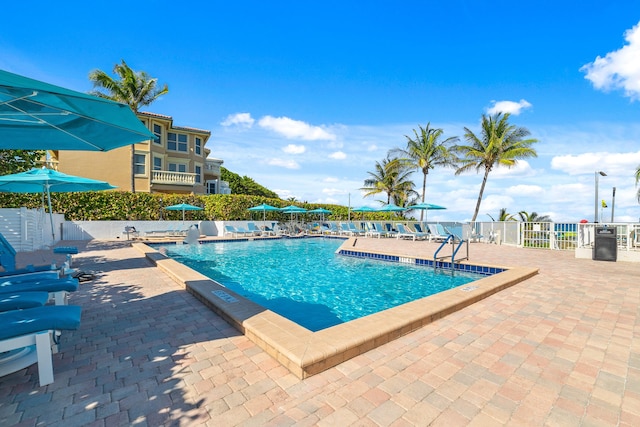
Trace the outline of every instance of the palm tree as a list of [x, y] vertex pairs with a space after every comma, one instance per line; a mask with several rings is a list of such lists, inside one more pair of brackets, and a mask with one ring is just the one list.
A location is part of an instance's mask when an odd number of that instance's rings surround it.
[[[640, 181], [640, 165], [639, 165], [636, 170], [635, 175], [636, 187]], [[640, 204], [640, 188], [637, 193], [637, 199]]]
[[[431, 128], [429, 122], [425, 128], [419, 126], [419, 132], [413, 128], [415, 139], [405, 135], [407, 141], [407, 145], [405, 149], [396, 148], [391, 150], [390, 153], [399, 155], [402, 161], [406, 161], [413, 170], [422, 170], [423, 176], [421, 202], [425, 202], [427, 176], [430, 169], [434, 169], [437, 166], [454, 166], [453, 159], [448, 146], [458, 141], [458, 137], [450, 137], [442, 141], [443, 130]], [[425, 211], [421, 210], [421, 222]]]
[[393, 158], [388, 155], [382, 162], [376, 162], [375, 171], [366, 172], [371, 176], [364, 181], [364, 187], [360, 189], [365, 191], [364, 197], [366, 197], [382, 193], [386, 193], [387, 197], [387, 205], [393, 201], [407, 201], [410, 196], [415, 184], [410, 178], [411, 170], [407, 167], [406, 163], [397, 158]]
[[519, 159], [537, 157], [536, 151], [530, 146], [538, 141], [533, 138], [524, 139], [531, 134], [525, 127], [517, 127], [508, 123], [510, 114], [498, 113], [492, 116], [482, 115], [481, 133], [478, 137], [469, 129], [465, 127], [465, 139], [471, 145], [457, 145], [451, 148], [456, 153], [460, 155], [457, 159], [459, 166], [455, 173], [457, 175], [475, 168], [477, 172], [483, 169], [484, 174], [475, 210], [471, 222], [475, 222], [479, 211], [488, 176], [492, 169], [499, 166], [514, 167]]
[[539, 215], [538, 213], [534, 212], [528, 213], [525, 211], [520, 211], [518, 214], [522, 222], [552, 222], [552, 219], [547, 215]]
[[510, 214], [507, 212], [507, 208], [501, 208], [497, 216], [497, 221], [492, 215], [488, 214], [487, 214], [491, 219], [494, 223], [496, 221], [500, 222], [509, 221], [513, 221], [515, 220], [514, 216]]
[[[166, 84], [161, 88], [157, 88], [157, 78], [151, 78], [145, 71], [137, 72], [132, 70], [123, 59], [121, 64], [115, 64], [113, 71], [120, 79], [115, 79], [104, 72], [100, 70], [95, 70], [89, 73], [89, 79], [93, 82], [94, 88], [100, 88], [107, 92], [96, 90], [90, 92], [94, 95], [105, 98], [124, 103], [130, 106], [134, 113], [138, 112], [140, 107], [150, 105], [159, 97], [169, 92]], [[135, 194], [135, 144], [131, 144], [131, 190]]]

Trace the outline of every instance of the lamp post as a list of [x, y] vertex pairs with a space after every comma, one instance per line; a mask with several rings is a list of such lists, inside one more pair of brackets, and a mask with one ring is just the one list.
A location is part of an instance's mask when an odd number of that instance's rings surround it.
[[611, 216], [611, 223], [614, 223], [614, 217], [615, 201], [616, 187], [613, 187], [612, 199]]
[[598, 194], [599, 180], [599, 176], [607, 176], [606, 172], [600, 171], [596, 171], [595, 174], [595, 200], [594, 223], [598, 223], [599, 222], [598, 213]]

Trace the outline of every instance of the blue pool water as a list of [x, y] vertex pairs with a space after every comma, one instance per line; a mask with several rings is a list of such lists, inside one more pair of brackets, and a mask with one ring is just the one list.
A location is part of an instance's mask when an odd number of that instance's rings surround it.
[[311, 330], [316, 331], [377, 312], [474, 281], [484, 276], [468, 273], [444, 271], [425, 267], [348, 257], [334, 254], [344, 240], [313, 238], [309, 239], [283, 239], [209, 243], [198, 245], [167, 245], [162, 248], [162, 252], [245, 297]]

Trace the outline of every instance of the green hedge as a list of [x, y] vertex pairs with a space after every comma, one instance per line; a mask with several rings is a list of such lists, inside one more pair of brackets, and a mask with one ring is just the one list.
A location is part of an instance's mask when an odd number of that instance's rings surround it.
[[[185, 218], [189, 220], [262, 220], [263, 216], [262, 212], [250, 212], [248, 208], [264, 203], [277, 207], [289, 206], [289, 201], [258, 196], [240, 195], [210, 195], [202, 196], [196, 195], [133, 193], [122, 191], [110, 191], [106, 192], [51, 193], [53, 212], [65, 214], [66, 220], [182, 220], [182, 211], [168, 211], [163, 207], [183, 203], [204, 207], [204, 211], [186, 211]], [[29, 208], [40, 208], [43, 203], [42, 194], [0, 193], [0, 208], [18, 208], [23, 206]], [[295, 204], [309, 210], [321, 207], [331, 210], [333, 214], [324, 216], [326, 220], [335, 221], [347, 220], [349, 207], [337, 205], [306, 203]], [[286, 221], [290, 219], [290, 214], [266, 211], [266, 219], [273, 221]], [[367, 213], [365, 218], [378, 220], [393, 219], [392, 213]], [[362, 214], [352, 212], [351, 219], [362, 219]], [[317, 220], [319, 216], [302, 215], [307, 220]]]

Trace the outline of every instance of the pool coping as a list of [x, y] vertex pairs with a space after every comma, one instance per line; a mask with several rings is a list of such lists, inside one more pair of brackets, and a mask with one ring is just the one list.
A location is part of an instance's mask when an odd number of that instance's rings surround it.
[[[154, 264], [202, 302], [286, 367], [299, 378], [305, 378], [324, 371], [345, 361], [382, 345], [531, 277], [538, 273], [538, 268], [489, 265], [482, 266], [504, 270], [499, 273], [474, 281], [472, 285], [462, 286], [322, 330], [313, 332], [245, 298], [198, 272], [166, 256], [144, 243], [134, 242], [132, 246], [141, 252]], [[341, 247], [351, 252], [350, 256], [357, 256], [354, 252], [365, 254], [396, 255], [372, 250], [360, 251], [350, 246], [351, 239], [347, 239]], [[460, 265], [479, 265], [462, 261]]]

